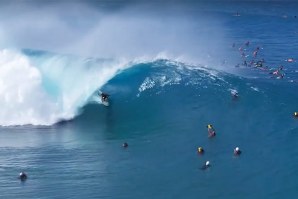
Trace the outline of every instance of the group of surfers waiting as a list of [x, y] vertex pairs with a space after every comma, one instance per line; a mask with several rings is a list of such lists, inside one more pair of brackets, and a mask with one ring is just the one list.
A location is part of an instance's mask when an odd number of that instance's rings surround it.
[[[250, 42], [248, 41], [243, 44], [245, 45], [241, 45], [238, 49], [239, 52], [243, 61], [242, 64], [238, 64], [234, 67], [240, 67], [241, 65], [247, 67], [252, 67], [257, 68], [263, 71], [269, 71], [268, 75], [269, 74], [273, 76], [271, 77], [275, 77], [278, 79], [282, 79], [285, 75], [284, 71], [284, 67], [285, 66], [281, 65], [276, 68], [268, 68], [270, 67], [266, 66], [265, 61], [263, 58], [257, 58], [260, 56], [258, 56], [261, 49], [260, 47], [257, 47], [253, 50], [252, 55], [252, 59], [248, 60], [247, 58], [251, 56], [248, 53], [247, 55], [246, 47], [247, 49], [250, 45]], [[285, 61], [291, 63], [296, 61], [292, 58], [287, 58]], [[236, 46], [236, 44], [234, 42], [232, 46], [234, 49]]]
[[[207, 126], [208, 138], [212, 138], [216, 136], [216, 132], [212, 124], [208, 124]], [[239, 147], [236, 147], [233, 152], [234, 156], [238, 156], [242, 153]], [[210, 161], [206, 161], [204, 165], [200, 168], [203, 170], [205, 170], [211, 166]], [[203, 147], [198, 147], [197, 150], [198, 154], [202, 155], [203, 154], [205, 153], [205, 149], [204, 151]]]

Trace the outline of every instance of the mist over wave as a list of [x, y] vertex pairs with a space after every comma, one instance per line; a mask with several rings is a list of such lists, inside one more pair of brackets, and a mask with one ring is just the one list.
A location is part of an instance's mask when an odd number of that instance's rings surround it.
[[193, 9], [193, 4], [175, 4], [158, 2], [149, 4], [144, 2], [140, 3], [118, 2], [113, 1], [109, 2], [65, 2], [57, 3], [53, 2], [49, 2], [42, 4], [35, 1], [28, 2], [19, 2], [15, 4], [11, 3], [1, 5], [0, 12], [0, 35], [0, 47], [5, 48], [14, 48], [21, 49], [25, 48], [42, 50], [64, 54], [70, 54], [87, 57], [116, 58], [123, 58], [131, 60], [140, 57], [156, 57], [160, 52], [169, 56], [207, 65], [217, 64], [227, 57], [231, 57], [227, 50], [231, 42], [225, 38], [225, 33], [224, 20], [218, 20], [217, 16], [201, 9]]
[[[57, 3], [53, 2], [48, 2], [41, 4], [36, 1], [27, 2], [1, 3], [0, 14], [0, 32], [1, 63], [0, 68], [0, 102], [4, 107], [0, 114], [0, 125], [22, 125], [26, 124], [41, 125], [51, 125], [60, 120], [68, 120], [79, 114], [80, 108], [85, 105], [96, 90], [100, 88], [111, 79], [120, 71], [137, 63], [151, 62], [157, 59], [164, 59], [186, 63], [190, 66], [201, 65], [214, 68], [222, 68], [221, 63], [228, 57], [229, 63], [233, 63], [233, 55], [227, 50], [231, 42], [225, 38], [224, 20], [220, 20], [207, 11], [193, 9], [191, 4], [179, 4], [179, 5], [163, 3], [149, 4], [143, 2], [135, 4], [122, 2], [104, 3], [100, 1], [83, 3], [78, 1]], [[39, 51], [29, 49], [40, 49]]]

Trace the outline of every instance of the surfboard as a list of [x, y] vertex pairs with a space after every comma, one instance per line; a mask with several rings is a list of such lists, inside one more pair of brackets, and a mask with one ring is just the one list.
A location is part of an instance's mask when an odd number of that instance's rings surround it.
[[101, 101], [101, 103], [105, 106], [109, 106], [109, 101]]
[[105, 106], [109, 106], [109, 101], [103, 101], [99, 98], [97, 97], [93, 99], [93, 102], [97, 104], [101, 104]]

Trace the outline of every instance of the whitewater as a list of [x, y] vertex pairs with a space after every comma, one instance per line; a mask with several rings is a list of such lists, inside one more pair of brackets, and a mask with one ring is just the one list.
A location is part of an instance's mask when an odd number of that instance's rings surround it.
[[79, 108], [83, 106], [91, 95], [114, 75], [116, 74], [118, 70], [125, 67], [125, 63], [109, 60], [101, 60], [82, 58], [74, 58], [69, 56], [57, 55], [49, 53], [35, 52], [29, 50], [18, 52], [5, 49], [1, 51], [1, 96], [2, 94], [1, 103], [5, 107], [1, 112], [1, 125], [5, 126], [14, 125], [23, 125], [27, 124], [38, 125], [50, 125], [62, 120], [67, 120], [71, 119], [78, 114]]

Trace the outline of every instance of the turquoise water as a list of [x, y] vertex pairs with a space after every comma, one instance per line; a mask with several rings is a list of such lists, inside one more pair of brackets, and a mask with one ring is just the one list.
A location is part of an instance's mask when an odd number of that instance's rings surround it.
[[[157, 2], [147, 7], [137, 7], [146, 17], [145, 21], [165, 13], [171, 16], [164, 21], [171, 24], [174, 20], [180, 30], [174, 29], [172, 37], [178, 37], [174, 33], [189, 33], [188, 25], [195, 28], [190, 33], [192, 40], [198, 34], [194, 45], [204, 42], [204, 48], [194, 47], [182, 39], [182, 48], [172, 48], [180, 42], [160, 48], [154, 41], [151, 47], [143, 47], [146, 53], [153, 53], [149, 49], [168, 50], [179, 54], [185, 47], [189, 47], [189, 56], [197, 55], [198, 59], [182, 60], [164, 56], [130, 61], [123, 66], [113, 59], [86, 58], [82, 56], [68, 55], [27, 49], [20, 52], [1, 50], [2, 59], [0, 70], [1, 80], [9, 87], [9, 80], [18, 80], [5, 70], [22, 65], [29, 68], [16, 68], [27, 78], [15, 85], [19, 93], [9, 92], [0, 84], [0, 92], [2, 107], [0, 135], [0, 198], [7, 198], [271, 198], [295, 198], [297, 194], [297, 146], [298, 120], [291, 115], [297, 110], [297, 62], [285, 62], [289, 58], [297, 59], [298, 26], [294, 7], [296, 3], [216, 3], [202, 4], [191, 2], [186, 4]], [[254, 49], [259, 46], [261, 49], [256, 60], [264, 58], [268, 69], [260, 70], [254, 67], [234, 66], [243, 62], [238, 49], [248, 40], [251, 44], [246, 48], [247, 60], [251, 60]], [[122, 12], [124, 7], [133, 8], [136, 4], [109, 4], [105, 11], [116, 15]], [[111, 106], [106, 107], [97, 102], [97, 88], [109, 93]], [[278, 79], [268, 73], [282, 64], [285, 75], [283, 79]], [[208, 138], [206, 125], [212, 123], [217, 134], [213, 139]], [[25, 171], [29, 178], [23, 183], [17, 178], [20, 171]], [[240, 157], [233, 156], [233, 149], [238, 146], [243, 151]], [[212, 166], [206, 170], [199, 169], [208, 159]], [[239, 98], [235, 100], [230, 93], [233, 88], [239, 92]], [[201, 145], [205, 150], [205, 155], [197, 155], [197, 149]], [[33, 70], [29, 65], [35, 68], [40, 76], [29, 75]], [[133, 18], [139, 15], [141, 23], [143, 19], [139, 13], [127, 16]], [[220, 29], [224, 32], [220, 36], [212, 32]], [[190, 24], [186, 24], [182, 17], [193, 20]], [[156, 30], [151, 33], [158, 38], [160, 33]], [[8, 60], [20, 61], [15, 66]], [[121, 147], [124, 142], [129, 143], [127, 148]], [[238, 11], [239, 17], [232, 16]], [[176, 13], [181, 22], [174, 17]], [[208, 21], [212, 27], [205, 26]], [[169, 38], [168, 42], [174, 42]]]

